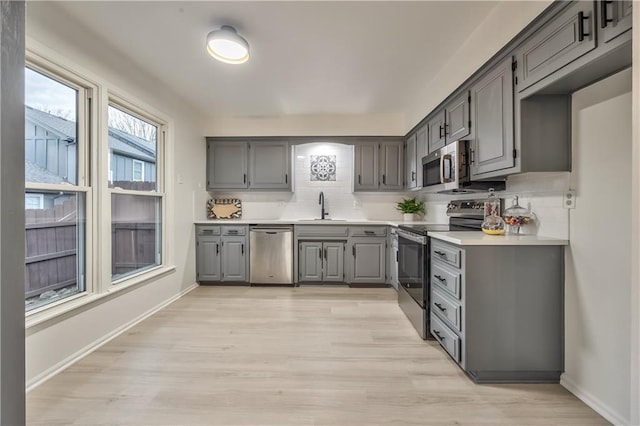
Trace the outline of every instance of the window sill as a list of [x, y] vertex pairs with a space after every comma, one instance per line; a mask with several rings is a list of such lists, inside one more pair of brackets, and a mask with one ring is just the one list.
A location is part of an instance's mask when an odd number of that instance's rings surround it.
[[128, 277], [111, 285], [108, 291], [97, 294], [82, 293], [53, 303], [49, 306], [34, 310], [33, 312], [26, 313], [25, 324], [25, 329], [28, 330], [40, 325], [61, 321], [88, 309], [93, 306], [107, 301], [138, 287], [156, 280], [175, 271], [176, 267], [171, 265], [156, 268], [134, 276]]

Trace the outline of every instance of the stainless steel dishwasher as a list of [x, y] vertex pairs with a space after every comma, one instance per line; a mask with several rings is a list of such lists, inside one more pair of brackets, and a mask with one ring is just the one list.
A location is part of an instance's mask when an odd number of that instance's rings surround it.
[[293, 284], [293, 226], [264, 226], [256, 225], [250, 227], [250, 242], [249, 246], [250, 256], [250, 283], [255, 284]]

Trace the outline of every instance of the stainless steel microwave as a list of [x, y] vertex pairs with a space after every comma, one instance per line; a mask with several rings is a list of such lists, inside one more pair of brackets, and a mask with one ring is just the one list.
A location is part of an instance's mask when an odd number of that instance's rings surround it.
[[494, 188], [496, 191], [505, 189], [505, 180], [493, 181], [471, 181], [470, 176], [469, 149], [469, 141], [463, 140], [459, 140], [447, 145], [440, 149], [422, 158], [423, 176], [423, 191], [434, 193], [459, 193], [482, 192], [486, 191], [490, 188]]

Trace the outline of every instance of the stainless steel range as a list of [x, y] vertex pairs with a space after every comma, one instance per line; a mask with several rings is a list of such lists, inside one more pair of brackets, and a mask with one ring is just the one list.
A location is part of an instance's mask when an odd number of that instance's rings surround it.
[[397, 232], [398, 236], [398, 279], [400, 284], [398, 288], [398, 301], [399, 305], [416, 330], [423, 339], [431, 339], [429, 332], [429, 308], [430, 278], [429, 267], [430, 240], [427, 236], [427, 232], [446, 231], [479, 231], [484, 218], [484, 203], [487, 199], [477, 200], [459, 200], [451, 201], [446, 209], [449, 217], [449, 224], [418, 225], [400, 225]]

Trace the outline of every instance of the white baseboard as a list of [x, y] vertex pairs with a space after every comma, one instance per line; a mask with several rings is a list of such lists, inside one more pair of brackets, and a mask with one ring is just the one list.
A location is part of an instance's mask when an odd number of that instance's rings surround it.
[[566, 377], [566, 374], [562, 374], [560, 384], [591, 408], [603, 417], [608, 421], [615, 425], [630, 425], [630, 420], [624, 418], [614, 411], [606, 404], [589, 392], [583, 389], [573, 381]]
[[152, 315], [185, 295], [199, 286], [196, 282], [174, 296], [163, 302], [118, 328], [105, 335], [54, 365], [36, 376], [26, 383], [26, 392], [29, 392], [56, 375], [63, 370], [91, 353], [118, 336]]

